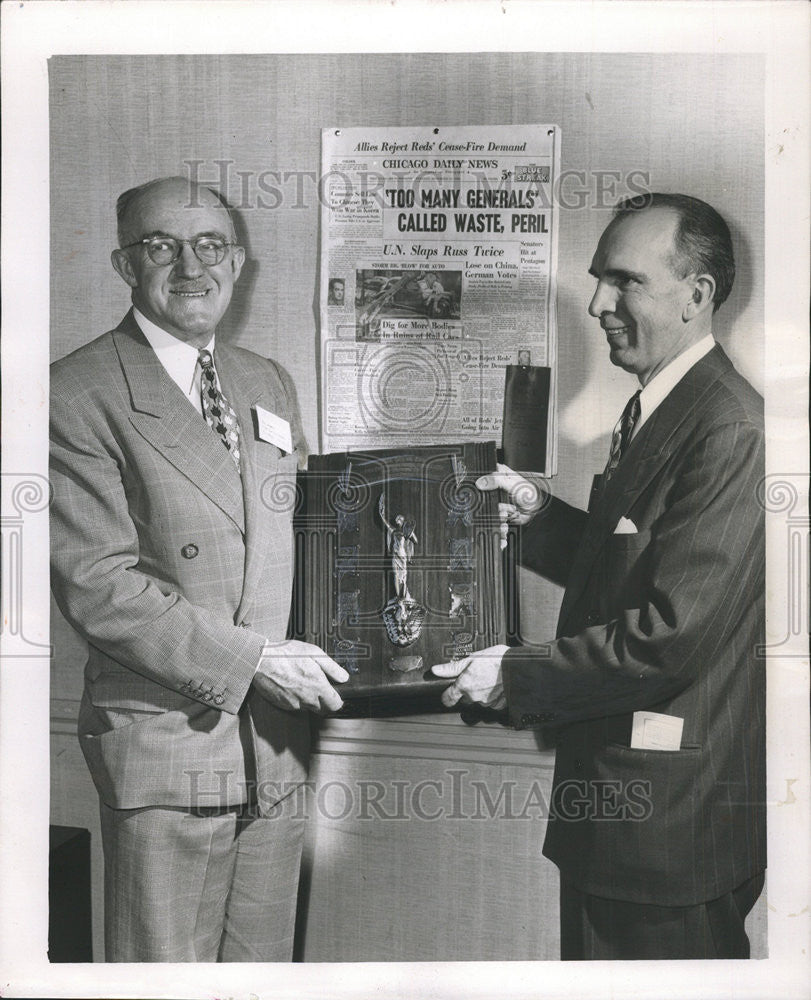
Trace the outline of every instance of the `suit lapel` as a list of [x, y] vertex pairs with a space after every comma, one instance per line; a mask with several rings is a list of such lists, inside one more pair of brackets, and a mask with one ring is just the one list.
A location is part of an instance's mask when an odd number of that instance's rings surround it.
[[278, 414], [286, 413], [286, 403], [275, 395], [266, 378], [261, 378], [254, 367], [247, 363], [243, 355], [225, 345], [215, 347], [215, 362], [223, 391], [236, 412], [240, 427], [241, 465], [245, 518], [246, 558], [242, 600], [238, 614], [247, 611], [268, 557], [281, 544], [290, 545], [289, 529], [285, 530], [283, 538], [278, 538], [279, 520], [267, 514], [274, 502], [273, 486], [279, 469], [280, 453], [276, 447], [257, 438], [253, 410], [257, 404]]
[[562, 632], [568, 617], [587, 585], [593, 564], [612, 535], [620, 517], [625, 516], [659, 470], [667, 464], [673, 451], [684, 439], [683, 425], [692, 425], [692, 418], [701, 400], [724, 371], [730, 368], [731, 364], [720, 346], [716, 346], [695, 364], [659, 405], [634, 438], [616, 471], [596, 500], [575, 558], [560, 610], [558, 632]]
[[173, 466], [217, 505], [244, 531], [243, 499], [240, 477], [227, 451], [166, 372], [130, 312], [112, 335], [130, 393], [132, 408], [130, 420], [139, 433]]

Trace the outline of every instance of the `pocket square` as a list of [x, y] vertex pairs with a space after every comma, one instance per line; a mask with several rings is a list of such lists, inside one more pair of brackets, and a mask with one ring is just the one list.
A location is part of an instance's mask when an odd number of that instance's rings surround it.
[[634, 534], [639, 532], [635, 524], [629, 519], [623, 516], [619, 520], [613, 534]]

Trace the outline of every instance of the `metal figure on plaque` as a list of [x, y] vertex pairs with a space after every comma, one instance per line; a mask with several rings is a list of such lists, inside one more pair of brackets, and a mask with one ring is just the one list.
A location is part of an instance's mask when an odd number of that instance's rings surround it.
[[[401, 513], [395, 515], [393, 524], [387, 520], [384, 494], [380, 494], [378, 508], [381, 519], [386, 528], [387, 549], [390, 553], [395, 587], [395, 596], [388, 601], [383, 611], [382, 616], [390, 642], [399, 647], [409, 647], [419, 638], [426, 613], [426, 608], [414, 600], [408, 591], [407, 578], [409, 560], [413, 559], [415, 544], [418, 540], [412, 523]], [[422, 656], [406, 656], [400, 655], [392, 658], [389, 663], [391, 669], [405, 672], [422, 667]]]

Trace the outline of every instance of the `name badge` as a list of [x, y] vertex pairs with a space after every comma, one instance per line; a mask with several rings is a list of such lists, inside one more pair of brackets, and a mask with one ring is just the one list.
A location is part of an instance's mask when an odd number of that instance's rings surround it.
[[291, 429], [289, 422], [258, 405], [254, 405], [253, 409], [255, 414], [258, 438], [274, 445], [284, 452], [292, 454], [293, 448]]

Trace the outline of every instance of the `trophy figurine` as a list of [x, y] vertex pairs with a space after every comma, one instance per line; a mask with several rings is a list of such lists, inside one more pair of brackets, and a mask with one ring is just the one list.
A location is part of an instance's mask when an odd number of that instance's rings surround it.
[[[391, 561], [395, 587], [395, 596], [388, 601], [382, 613], [388, 636], [392, 644], [401, 647], [409, 646], [419, 638], [426, 609], [412, 598], [408, 590], [407, 581], [408, 562], [413, 558], [415, 544], [417, 540], [413, 523], [398, 513], [391, 524], [387, 519], [384, 495], [380, 495], [378, 507], [381, 519], [387, 530], [387, 549], [391, 554]], [[422, 664], [421, 656], [398, 656], [391, 660], [390, 665], [394, 670], [407, 671], [419, 668]]]

